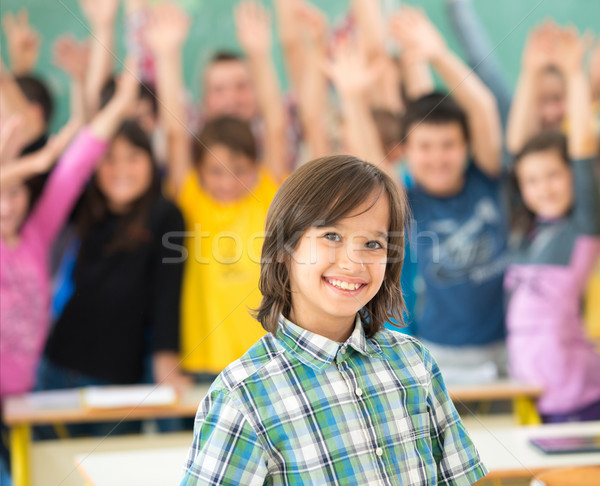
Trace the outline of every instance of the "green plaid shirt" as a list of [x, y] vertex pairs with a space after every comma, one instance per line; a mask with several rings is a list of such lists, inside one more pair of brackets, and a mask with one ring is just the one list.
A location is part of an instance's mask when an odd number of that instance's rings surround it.
[[426, 349], [415, 339], [394, 331], [382, 330], [372, 339], [367, 340], [359, 317], [350, 339], [341, 344], [303, 329], [281, 317], [277, 336], [268, 333], [241, 358], [230, 365], [220, 374], [198, 408], [193, 441], [181, 485], [259, 485], [264, 484], [367, 485], [470, 485], [487, 473], [449, 397], [437, 365]]

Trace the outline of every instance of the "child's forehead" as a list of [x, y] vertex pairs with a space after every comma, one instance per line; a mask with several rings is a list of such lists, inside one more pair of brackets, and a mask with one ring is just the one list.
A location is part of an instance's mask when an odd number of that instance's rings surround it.
[[359, 232], [366, 232], [376, 234], [380, 236], [386, 236], [390, 228], [390, 206], [387, 196], [383, 197], [378, 197], [376, 201], [372, 199], [363, 202], [360, 206], [337, 219], [333, 221], [326, 221], [316, 222], [312, 227], [321, 228], [331, 227], [346, 231]]

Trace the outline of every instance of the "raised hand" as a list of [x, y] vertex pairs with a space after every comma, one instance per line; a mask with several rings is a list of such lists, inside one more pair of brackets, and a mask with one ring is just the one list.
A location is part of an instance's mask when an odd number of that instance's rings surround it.
[[422, 9], [404, 6], [400, 11], [393, 15], [390, 24], [390, 31], [395, 40], [403, 47], [405, 59], [409, 62], [426, 61], [431, 61], [444, 55], [447, 50], [447, 46], [443, 37], [439, 31], [428, 18]]
[[269, 12], [263, 5], [256, 1], [252, 0], [245, 0], [238, 5], [234, 11], [234, 16], [238, 41], [243, 50], [249, 55], [267, 55], [270, 53], [272, 40], [271, 31], [271, 16]]
[[9, 12], [2, 19], [3, 26], [7, 40], [7, 45], [9, 58], [12, 70], [15, 75], [23, 75], [32, 71], [36, 64], [39, 56], [40, 46], [40, 38], [37, 32], [29, 23], [28, 11], [24, 8], [18, 12], [16, 16]]
[[593, 40], [593, 36], [589, 31], [580, 36], [578, 31], [575, 26], [570, 25], [560, 30], [556, 50], [555, 61], [558, 67], [562, 70], [564, 74], [569, 74], [573, 72], [582, 70], [585, 53], [592, 46]]
[[370, 65], [367, 62], [365, 53], [355, 45], [347, 37], [342, 37], [334, 44], [330, 61], [324, 64], [323, 69], [335, 86], [340, 96], [344, 96], [363, 95], [366, 91], [374, 82], [381, 73], [383, 66], [382, 62], [378, 61]]
[[111, 101], [126, 110], [134, 105], [138, 98], [139, 94], [139, 73], [138, 64], [136, 58], [130, 55], [125, 62], [123, 70], [117, 80], [115, 93]]
[[108, 28], [112, 28], [114, 24], [118, 10], [120, 1], [118, 0], [80, 0], [80, 6], [90, 25], [95, 29], [107, 27]]
[[86, 75], [88, 65], [90, 48], [88, 42], [79, 42], [69, 33], [58, 38], [55, 42], [53, 48], [53, 64], [65, 72], [70, 77], [75, 80], [83, 81]]
[[546, 21], [541, 25], [534, 28], [529, 35], [523, 53], [522, 65], [525, 70], [535, 73], [556, 64], [556, 52], [560, 34], [560, 28], [552, 21]]
[[175, 4], [170, 2], [162, 2], [153, 8], [148, 22], [144, 28], [144, 34], [148, 47], [156, 54], [163, 52], [170, 52], [181, 49], [187, 38], [191, 22], [186, 13], [179, 7]]
[[294, 0], [293, 10], [296, 21], [301, 25], [301, 32], [307, 37], [309, 41], [316, 42], [323, 42], [326, 38], [329, 27], [327, 16], [321, 10], [311, 3], [305, 0]]

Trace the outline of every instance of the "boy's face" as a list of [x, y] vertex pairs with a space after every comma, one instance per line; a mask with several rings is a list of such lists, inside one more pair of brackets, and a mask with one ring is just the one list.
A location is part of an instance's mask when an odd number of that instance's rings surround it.
[[258, 168], [256, 162], [243, 154], [233, 151], [222, 145], [213, 145], [208, 148], [198, 166], [198, 173], [202, 187], [215, 200], [223, 203], [232, 202], [248, 196], [258, 177]]
[[29, 206], [30, 195], [26, 185], [22, 183], [18, 183], [2, 189], [0, 193], [0, 236], [6, 241], [17, 236], [21, 225], [26, 217]]
[[545, 130], [561, 130], [561, 126], [566, 113], [566, 99], [565, 84], [563, 79], [559, 74], [552, 72], [546, 72], [541, 75], [539, 85], [539, 91], [538, 106], [541, 125]]
[[388, 198], [382, 194], [373, 205], [374, 196], [357, 208], [352, 214], [330, 227], [313, 227], [306, 230], [290, 258], [289, 267], [292, 304], [290, 319], [298, 325], [337, 341], [344, 341], [351, 333], [356, 313], [376, 295], [383, 283], [387, 259], [387, 237], [390, 215]]
[[229, 115], [238, 117], [244, 120], [250, 120], [256, 115], [258, 107], [255, 92], [249, 72], [244, 62], [238, 60], [215, 62], [207, 68], [204, 78], [204, 106], [206, 117], [210, 119], [223, 115]]
[[524, 202], [528, 209], [538, 216], [547, 219], [556, 219], [564, 216], [572, 206], [573, 198], [572, 173], [570, 169], [555, 150], [527, 154], [517, 163], [516, 172], [519, 186]]
[[468, 147], [461, 126], [457, 121], [443, 124], [435, 124], [421, 123], [411, 127], [405, 146], [405, 154], [409, 168], [414, 179], [426, 192], [434, 196], [444, 197], [454, 195], [462, 189], [467, 161]]

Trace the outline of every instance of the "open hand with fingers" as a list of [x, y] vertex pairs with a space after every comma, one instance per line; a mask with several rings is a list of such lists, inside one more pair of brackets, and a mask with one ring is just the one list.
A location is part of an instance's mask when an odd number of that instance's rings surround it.
[[363, 95], [369, 89], [380, 74], [383, 68], [383, 64], [379, 61], [368, 64], [364, 51], [358, 47], [348, 38], [342, 36], [334, 45], [332, 51], [331, 60], [323, 65], [323, 69], [334, 85], [340, 96], [344, 96]]
[[9, 12], [2, 17], [2, 23], [7, 40], [7, 46], [8, 54], [12, 70], [15, 75], [23, 75], [31, 72], [34, 68], [39, 57], [40, 47], [40, 37], [37, 31], [31, 26], [27, 9], [23, 8], [15, 15]]
[[150, 49], [157, 55], [164, 53], [170, 54], [175, 51], [179, 52], [183, 47], [188, 35], [191, 22], [189, 17], [182, 9], [172, 2], [163, 2], [156, 5], [151, 11], [150, 16], [144, 30], [145, 39]]
[[272, 41], [271, 28], [271, 16], [269, 11], [261, 4], [254, 0], [244, 0], [234, 9], [234, 15], [237, 37], [239, 44], [247, 55], [268, 55], [271, 50]]
[[404, 6], [401, 10], [393, 15], [390, 24], [390, 30], [393, 37], [401, 46], [404, 51], [404, 56], [407, 62], [428, 61], [432, 61], [444, 55], [447, 50], [447, 45], [442, 35], [429, 19], [423, 10], [419, 8]]
[[53, 64], [65, 72], [70, 77], [76, 80], [83, 81], [86, 76], [89, 58], [89, 44], [85, 41], [81, 42], [76, 39], [69, 33], [58, 38], [55, 42], [53, 48]]

